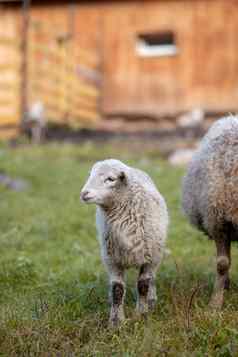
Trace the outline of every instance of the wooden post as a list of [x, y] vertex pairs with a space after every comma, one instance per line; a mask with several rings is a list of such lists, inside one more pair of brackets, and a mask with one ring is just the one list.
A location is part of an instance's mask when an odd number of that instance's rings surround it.
[[21, 48], [22, 58], [21, 79], [21, 114], [22, 118], [20, 119], [24, 120], [24, 118], [28, 110], [28, 42], [29, 20], [29, 12], [31, 0], [23, 0], [22, 11], [22, 39]]
[[66, 118], [68, 122], [73, 119], [73, 113], [72, 109], [73, 103], [72, 96], [73, 98], [73, 83], [75, 79], [76, 74], [75, 67], [75, 63], [74, 52], [75, 42], [74, 44], [75, 39], [74, 34], [75, 36], [75, 15], [76, 7], [75, 5], [71, 0], [68, 6], [68, 33], [67, 40], [68, 40], [66, 44], [67, 46], [67, 57], [65, 58], [66, 62], [66, 67], [68, 71], [67, 78], [68, 78], [67, 82], [65, 82], [67, 93], [67, 111]]

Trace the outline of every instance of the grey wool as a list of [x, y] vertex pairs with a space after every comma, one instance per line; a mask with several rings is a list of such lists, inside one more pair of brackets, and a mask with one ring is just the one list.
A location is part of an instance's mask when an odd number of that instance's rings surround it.
[[185, 214], [193, 225], [206, 234], [215, 241], [217, 252], [217, 275], [213, 294], [210, 302], [211, 306], [218, 309], [222, 307], [224, 296], [224, 289], [229, 287], [229, 270], [231, 263], [230, 251], [231, 241], [238, 240], [238, 116], [223, 118], [214, 123], [203, 139], [188, 168], [183, 184], [182, 203]]
[[111, 159], [98, 162], [93, 166], [89, 177], [81, 193], [81, 199], [87, 203], [97, 204], [96, 219], [98, 234], [101, 250], [102, 259], [108, 272], [110, 283], [110, 298], [111, 302], [110, 323], [115, 326], [124, 319], [124, 313], [123, 304], [126, 290], [125, 285], [125, 270], [132, 267], [139, 269], [137, 288], [138, 295], [137, 304], [138, 313], [143, 314], [153, 307], [157, 299], [155, 283], [155, 276], [165, 251], [168, 223], [168, 215], [166, 203], [149, 176], [144, 172], [126, 165], [118, 160]]

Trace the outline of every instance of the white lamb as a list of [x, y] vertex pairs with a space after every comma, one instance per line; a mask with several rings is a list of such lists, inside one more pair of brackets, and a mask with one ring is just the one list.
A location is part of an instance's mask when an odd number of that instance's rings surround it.
[[110, 281], [110, 294], [111, 302], [110, 323], [114, 326], [124, 319], [124, 313], [123, 306], [125, 294], [125, 286], [124, 273], [127, 268], [134, 267], [139, 268], [139, 275], [137, 285], [138, 296], [137, 303], [137, 310], [140, 314], [144, 314], [154, 307], [157, 298], [156, 294], [155, 277], [165, 250], [168, 222], [168, 215], [166, 203], [149, 176], [140, 170], [130, 167], [117, 160], [111, 159], [95, 163], [88, 179], [82, 190], [81, 195], [82, 202], [97, 204], [96, 220], [103, 260], [108, 272]]

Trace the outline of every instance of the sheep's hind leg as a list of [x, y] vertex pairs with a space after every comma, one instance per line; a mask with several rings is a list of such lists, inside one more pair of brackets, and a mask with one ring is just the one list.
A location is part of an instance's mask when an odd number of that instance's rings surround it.
[[124, 276], [124, 271], [123, 271], [119, 269], [113, 269], [113, 272], [110, 272], [110, 291], [109, 296], [111, 303], [111, 307], [109, 323], [112, 327], [116, 327], [117, 326], [125, 319], [124, 312], [124, 301], [126, 289], [125, 287]]
[[156, 269], [151, 267], [151, 265], [147, 264], [146, 264], [141, 267], [139, 274], [137, 285], [137, 295], [138, 293], [137, 302], [137, 312], [142, 315], [146, 314], [149, 310], [152, 310], [155, 306], [157, 299], [155, 280]]
[[224, 289], [228, 289], [230, 280], [229, 279], [229, 270], [231, 263], [231, 258], [230, 254], [231, 242], [229, 231], [224, 231], [219, 233], [221, 234], [215, 236], [215, 240], [217, 252], [217, 271], [215, 283], [213, 293], [210, 302], [210, 306], [215, 309], [221, 309], [224, 301]]

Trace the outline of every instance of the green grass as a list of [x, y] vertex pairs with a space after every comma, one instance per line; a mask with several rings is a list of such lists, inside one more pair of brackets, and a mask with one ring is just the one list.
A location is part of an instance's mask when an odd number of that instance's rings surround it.
[[[214, 277], [215, 258], [213, 242], [210, 242], [187, 223], [180, 210], [180, 189], [183, 170], [172, 168], [164, 162], [159, 160], [155, 152], [143, 156], [110, 147], [96, 147], [91, 144], [76, 146], [57, 144], [40, 147], [21, 147], [11, 150], [4, 146], [0, 150], [0, 169], [13, 177], [19, 177], [28, 181], [30, 185], [29, 189], [23, 192], [14, 192], [0, 186], [0, 244], [1, 249], [0, 262], [0, 356], [168, 356], [238, 356], [238, 287], [235, 273], [238, 267], [238, 255], [237, 246], [233, 245], [232, 287], [226, 298], [225, 306], [220, 314], [213, 314], [207, 307]], [[95, 207], [81, 204], [79, 198], [80, 190], [94, 161], [111, 156], [117, 157], [148, 172], [152, 176], [168, 203], [171, 219], [168, 243], [171, 253], [164, 261], [157, 276], [158, 302], [156, 310], [147, 320], [137, 320], [134, 313], [135, 299], [135, 272], [129, 272], [126, 305], [126, 314], [128, 318], [118, 331], [108, 329], [107, 277], [101, 262], [95, 227]], [[191, 296], [195, 292], [190, 309]]]

